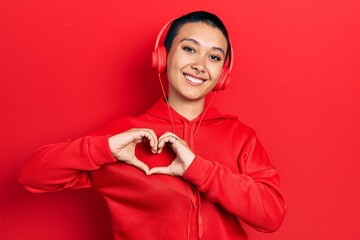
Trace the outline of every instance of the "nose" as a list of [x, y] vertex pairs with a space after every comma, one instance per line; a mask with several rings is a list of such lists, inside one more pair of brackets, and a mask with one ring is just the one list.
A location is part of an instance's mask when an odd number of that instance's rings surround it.
[[204, 73], [205, 73], [205, 67], [202, 59], [197, 59], [197, 61], [192, 64], [191, 63], [191, 68], [196, 72], [194, 73], [198, 75]]

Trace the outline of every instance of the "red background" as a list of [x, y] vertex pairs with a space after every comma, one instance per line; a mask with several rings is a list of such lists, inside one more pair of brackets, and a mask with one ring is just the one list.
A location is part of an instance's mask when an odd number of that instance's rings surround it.
[[19, 0], [3, 0], [0, 4], [0, 112], [1, 153], [0, 163], [0, 239], [72, 240], [85, 239], [111, 239], [109, 218], [103, 201], [96, 193], [89, 189], [47, 194], [34, 194], [26, 192], [17, 182], [18, 169], [39, 146], [80, 136], [119, 117], [141, 113], [159, 97], [160, 89], [156, 76], [151, 69], [151, 52], [158, 32], [165, 22], [185, 12], [202, 9], [214, 12], [220, 16], [228, 27], [235, 51], [235, 58], [232, 82], [226, 91], [218, 95], [214, 104], [224, 112], [236, 114], [242, 121], [256, 129], [272, 160], [282, 176], [282, 186], [289, 203], [288, 213], [280, 230], [272, 234], [264, 234], [249, 230], [253, 240], [268, 240], [339, 239], [360, 240], [360, 121], [360, 6], [358, 0], [345, 0], [209, 1], [187, 1], [163, 0], [151, 1], [79, 0], [75, 1]]

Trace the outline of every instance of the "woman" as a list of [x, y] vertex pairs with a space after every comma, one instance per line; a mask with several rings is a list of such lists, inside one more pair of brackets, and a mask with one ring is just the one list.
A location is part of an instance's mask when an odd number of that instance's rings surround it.
[[209, 106], [205, 107], [205, 97], [214, 89], [219, 91], [219, 79], [223, 82], [224, 72], [229, 70], [226, 61], [232, 61], [230, 41], [226, 30], [220, 19], [211, 13], [201, 11], [187, 14], [173, 21], [165, 39], [166, 71], [169, 84], [167, 97], [161, 99], [151, 108], [139, 117], [130, 117], [121, 119], [105, 127], [101, 131], [67, 142], [46, 146], [38, 150], [22, 169], [19, 181], [29, 190], [35, 192], [52, 192], [70, 188], [94, 187], [107, 201], [113, 223], [114, 239], [249, 239], [241, 226], [245, 223], [260, 231], [268, 232], [275, 231], [281, 224], [286, 211], [286, 202], [279, 186], [279, 177], [252, 129], [239, 122], [236, 117], [222, 114]]

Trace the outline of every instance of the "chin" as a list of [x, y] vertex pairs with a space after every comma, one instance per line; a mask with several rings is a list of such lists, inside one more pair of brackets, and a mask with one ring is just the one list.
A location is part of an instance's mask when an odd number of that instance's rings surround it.
[[200, 94], [202, 95], [198, 94], [186, 94], [185, 96], [184, 94], [184, 99], [186, 99], [190, 101], [200, 101], [205, 99], [206, 95]]

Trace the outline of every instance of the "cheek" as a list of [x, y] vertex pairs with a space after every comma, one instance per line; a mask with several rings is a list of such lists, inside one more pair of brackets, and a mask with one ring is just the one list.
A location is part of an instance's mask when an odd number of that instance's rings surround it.
[[169, 83], [174, 83], [176, 79], [178, 79], [181, 73], [182, 67], [181, 62], [179, 61], [174, 61], [174, 59], [169, 59], [167, 62], [167, 76]]
[[183, 62], [183, 58], [180, 57], [175, 54], [172, 54], [168, 56], [167, 63], [167, 67], [168, 71], [172, 72], [172, 73], [181, 69], [184, 64]]
[[210, 74], [211, 74], [211, 78], [214, 80], [217, 80], [215, 81], [219, 80], [220, 77], [222, 73], [223, 68], [222, 66], [220, 67], [217, 66], [213, 68]]

